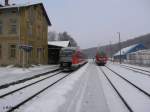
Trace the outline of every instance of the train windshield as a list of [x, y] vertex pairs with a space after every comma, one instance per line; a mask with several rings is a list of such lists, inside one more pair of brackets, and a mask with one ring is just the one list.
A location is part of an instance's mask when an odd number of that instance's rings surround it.
[[69, 49], [65, 50], [61, 50], [60, 55], [61, 56], [72, 56], [75, 52], [75, 50], [69, 50], [71, 49], [67, 50]]

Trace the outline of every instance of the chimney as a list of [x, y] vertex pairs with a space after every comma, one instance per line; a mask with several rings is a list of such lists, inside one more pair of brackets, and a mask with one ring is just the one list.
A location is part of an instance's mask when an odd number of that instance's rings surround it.
[[5, 6], [6, 6], [10, 5], [8, 4], [8, 0], [5, 0]]

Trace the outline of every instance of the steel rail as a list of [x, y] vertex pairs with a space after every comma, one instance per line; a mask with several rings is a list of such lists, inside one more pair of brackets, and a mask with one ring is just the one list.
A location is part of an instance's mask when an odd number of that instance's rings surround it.
[[[142, 74], [142, 75], [150, 76], [150, 72], [146, 70], [138, 69], [138, 68], [130, 67], [130, 66], [121, 65], [121, 67]], [[147, 73], [143, 73], [143, 72], [147, 72]], [[143, 72], [140, 72], [140, 71], [143, 71]], [[138, 70], [140, 70], [139, 72]], [[147, 74], [148, 73], [148, 74]]]
[[61, 73], [62, 72], [57, 72], [59, 73], [56, 73], [52, 75], [47, 77], [34, 82], [24, 86], [12, 91], [6, 93], [2, 95], [0, 95], [0, 98], [3, 98], [14, 93], [26, 88], [38, 83], [42, 81], [57, 75]]
[[100, 68], [101, 71], [104, 75], [113, 88], [116, 92], [122, 101], [128, 109], [130, 112], [134, 112], [127, 102], [116, 88], [112, 82], [111, 81], [103, 70], [104, 69]]
[[[41, 90], [33, 95], [29, 97], [15, 106], [6, 111], [7, 112], [11, 112], [15, 110], [23, 105], [29, 101], [34, 98], [38, 95], [51, 87], [56, 84], [60, 81], [64, 79], [68, 76], [74, 72], [70, 72], [72, 73], [69, 73], [66, 75], [57, 80], [51, 84]], [[82, 64], [81, 68], [83, 66]], [[78, 69], [79, 69], [79, 68], [78, 67]]]
[[145, 94], [146, 96], [150, 98], [150, 94], [139, 87], [133, 83], [122, 76], [118, 73], [106, 66], [105, 66], [107, 69], [111, 71], [122, 79], [124, 80], [133, 86], [141, 92]]
[[52, 70], [44, 73], [41, 73], [37, 75], [35, 75], [31, 77], [26, 78], [12, 82], [1, 85], [0, 86], [0, 90], [5, 88], [9, 88], [7, 87], [18, 84], [23, 83], [30, 80], [37, 78], [41, 76], [47, 75], [47, 74], [56, 72], [57, 71], [61, 69], [54, 69], [56, 70]]
[[15, 110], [29, 101], [38, 95], [43, 92], [57, 83], [68, 76], [68, 75], [72, 74], [70, 73], [66, 75], [54, 82], [43, 89], [31, 96], [18, 104], [13, 107], [7, 111], [5, 112], [11, 112]]

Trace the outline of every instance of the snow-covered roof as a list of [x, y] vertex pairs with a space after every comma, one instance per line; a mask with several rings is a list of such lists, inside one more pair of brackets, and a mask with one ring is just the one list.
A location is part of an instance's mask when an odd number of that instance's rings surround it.
[[49, 40], [48, 45], [52, 45], [62, 47], [68, 47], [70, 42], [68, 41], [50, 41]]
[[[121, 55], [125, 55], [127, 53], [132, 49], [138, 45], [140, 44], [135, 44], [128, 47], [124, 47], [126, 48], [121, 49]], [[119, 51], [115, 54], [113, 55], [115, 56], [120, 55], [120, 51]]]
[[27, 7], [32, 6], [38, 5], [42, 6], [42, 10], [44, 11], [45, 16], [49, 26], [50, 24], [51, 26], [51, 23], [45, 9], [43, 3], [33, 3], [31, 4], [28, 3], [24, 4], [17, 4], [5, 6], [0, 7], [0, 10], [6, 9], [17, 8]]

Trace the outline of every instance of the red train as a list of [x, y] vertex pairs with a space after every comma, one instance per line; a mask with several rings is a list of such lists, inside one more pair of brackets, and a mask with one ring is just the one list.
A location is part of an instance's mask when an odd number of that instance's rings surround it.
[[95, 60], [96, 64], [103, 66], [107, 63], [108, 58], [106, 54], [103, 50], [97, 50], [96, 57], [95, 55]]
[[87, 62], [85, 55], [77, 48], [75, 47], [68, 47], [66, 48], [62, 48], [60, 52], [60, 68], [64, 70], [74, 70], [81, 66]]

